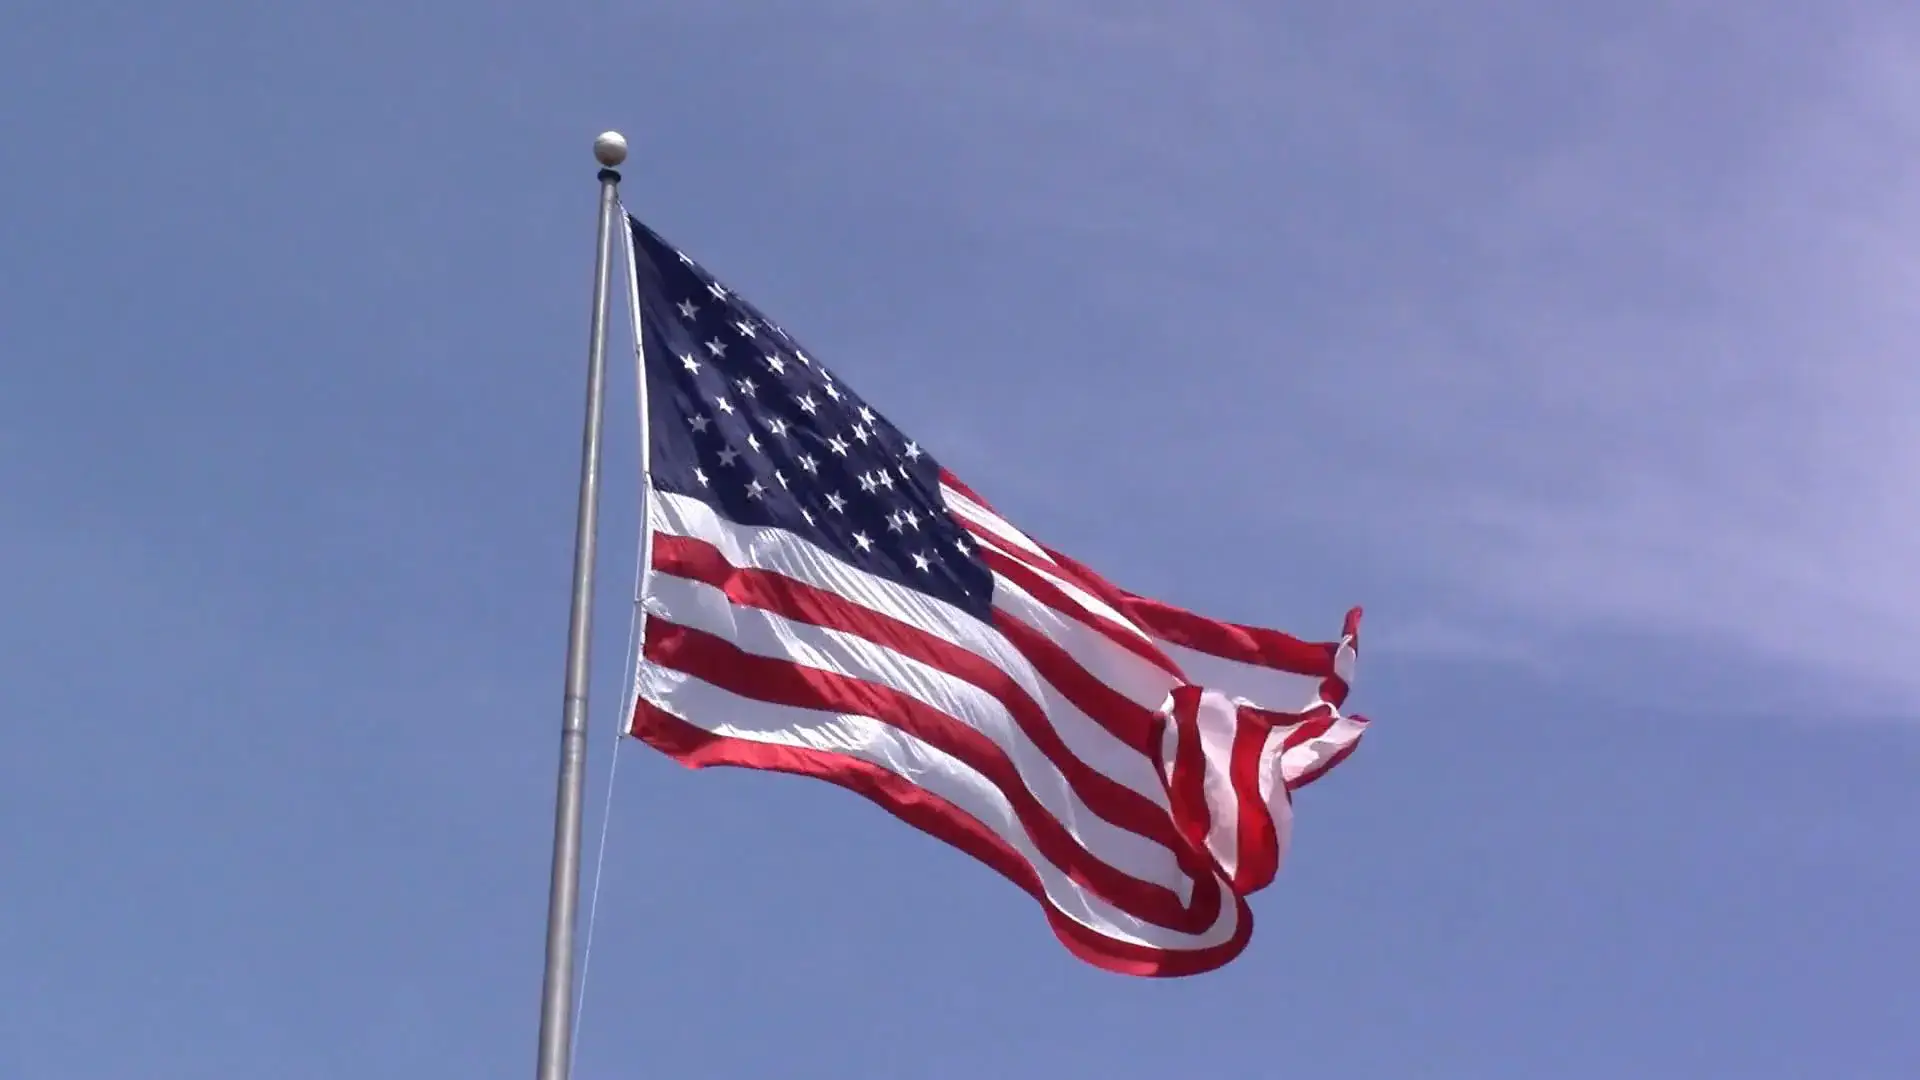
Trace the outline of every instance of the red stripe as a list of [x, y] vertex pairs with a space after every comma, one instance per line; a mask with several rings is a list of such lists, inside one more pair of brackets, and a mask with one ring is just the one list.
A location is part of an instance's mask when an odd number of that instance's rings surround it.
[[[1125, 612], [1128, 595], [1082, 564], [1049, 547], [1028, 538], [1053, 564], [1044, 567], [1027, 551], [1016, 546], [1010, 554], [1032, 567], [1058, 572], [1110, 606], [1117, 612]], [[942, 471], [942, 483], [964, 495], [997, 520], [1008, 531], [1024, 536], [1024, 532], [1015, 527], [989, 505], [986, 501], [949, 474]], [[992, 537], [992, 533], [975, 523], [962, 519], [962, 524], [977, 536]]]
[[[722, 637], [655, 618], [650, 621], [642, 657], [747, 698], [812, 710], [872, 717], [918, 739], [969, 766], [1004, 797], [1038, 855], [1078, 886], [1136, 917], [1182, 933], [1204, 933], [1231, 899], [1240, 918], [1231, 942], [1205, 950], [1148, 948], [1117, 940], [1074, 922], [1049, 901], [1034, 865], [1006, 841], [959, 808], [880, 766], [845, 755], [715, 736], [644, 702], [637, 706], [631, 732], [690, 766], [734, 765], [810, 775], [857, 791], [909, 823], [972, 854], [1040, 900], [1056, 935], [1077, 957], [1108, 970], [1135, 975], [1181, 975], [1214, 969], [1243, 951], [1252, 930], [1244, 895], [1270, 884], [1278, 869], [1279, 839], [1259, 788], [1261, 755], [1274, 730], [1285, 724], [1282, 752], [1324, 736], [1338, 718], [1334, 708], [1287, 714], [1239, 706], [1227, 766], [1236, 830], [1235, 873], [1224, 883], [1209, 852], [1208, 764], [1199, 734], [1202, 687], [1179, 685], [1166, 715], [1134, 701], [1096, 673], [1112, 655], [1088, 668], [1050, 635], [995, 607], [993, 626], [1071, 706], [1155, 762], [1161, 761], [1163, 725], [1174, 724], [1174, 760], [1167, 780], [1171, 812], [1078, 759], [1060, 738], [1045, 708], [1006, 670], [943, 637], [866, 608], [844, 596], [773, 572], [732, 566], [717, 547], [689, 537], [656, 536], [654, 569], [720, 588], [732, 603], [859, 637], [960, 679], [995, 698], [1091, 812], [1165, 847], [1193, 881], [1193, 897], [1183, 905], [1174, 889], [1126, 874], [1094, 855], [1032, 794], [1006, 751], [972, 726], [905, 693], [864, 680], [748, 653]], [[954, 515], [980, 542], [980, 557], [1007, 583], [1184, 684], [1186, 677], [1161, 645], [1183, 647], [1225, 660], [1320, 679], [1322, 699], [1338, 708], [1350, 689], [1335, 667], [1340, 645], [1307, 642], [1279, 631], [1225, 622], [1121, 590], [1076, 560], [1041, 546], [1037, 552]], [[1275, 793], [1282, 798], [1319, 778], [1354, 752], [1358, 736]], [[943, 471], [942, 484], [979, 506], [1013, 537], [1024, 535], [967, 486]], [[1357, 648], [1360, 608], [1347, 613], [1342, 638]], [[1077, 588], [1101, 603], [1074, 599]]]
[[1260, 763], [1272, 726], [1255, 710], [1236, 708], [1236, 719], [1229, 771], [1231, 785], [1237, 797], [1237, 855], [1232, 887], [1242, 896], [1270, 885], [1278, 870], [1278, 842], [1271, 815], [1260, 793]]
[[[1320, 697], [1338, 707], [1351, 691], [1348, 683], [1336, 670], [1336, 658], [1341, 643], [1307, 642], [1280, 631], [1215, 620], [1167, 603], [1128, 593], [1118, 608], [1159, 640], [1228, 660], [1295, 674], [1321, 677]], [[1344, 616], [1342, 636], [1356, 646], [1362, 610], [1355, 606]]]
[[[1098, 631], [1176, 677], [1187, 678], [1179, 666], [1158, 647], [1116, 627], [1110, 621], [1084, 608], [1051, 582], [1037, 576], [1036, 572], [1053, 572], [1087, 591], [1157, 639], [1228, 660], [1322, 679], [1320, 697], [1337, 707], [1344, 702], [1351, 688], [1334, 668], [1340, 643], [1307, 642], [1280, 631], [1215, 620], [1181, 608], [1122, 590], [1081, 562], [1051, 547], [1036, 544], [1052, 563], [1045, 566], [1029, 552], [1008, 544], [1006, 548], [982, 549], [981, 554], [990, 567], [1013, 580], [1044, 603]], [[991, 513], [1010, 531], [1019, 532], [977, 495], [951, 475], [943, 472], [941, 481]], [[1356, 647], [1362, 609], [1354, 606], [1344, 617], [1342, 636]], [[986, 528], [963, 518], [956, 519], [980, 540], [1004, 545]]]
[[1198, 708], [1204, 690], [1196, 686], [1184, 685], [1172, 691], [1172, 715], [1176, 728], [1176, 742], [1172, 775], [1169, 782], [1170, 797], [1176, 825], [1196, 852], [1209, 853], [1208, 858], [1212, 861], [1207, 840], [1211, 825], [1211, 816], [1205, 793], [1206, 762], [1198, 725]]
[[[1309, 643], [1279, 631], [1224, 622], [1122, 590], [1085, 565], [1052, 548], [1043, 549], [1074, 580], [1160, 640], [1228, 660], [1322, 678], [1321, 697], [1337, 706], [1344, 701], [1350, 687], [1334, 668], [1339, 643]], [[1361, 608], [1349, 610], [1344, 621], [1343, 637], [1357, 639]]]
[[[1181, 608], [1122, 590], [1079, 561], [1046, 545], [1038, 545], [1053, 565], [1044, 567], [1028, 551], [982, 551], [994, 570], [1007, 573], [999, 560], [1010, 559], [1023, 566], [1055, 572], [1101, 600], [1158, 639], [1219, 658], [1322, 679], [1321, 698], [1337, 706], [1343, 703], [1351, 687], [1334, 669], [1339, 643], [1307, 642], [1280, 631], [1215, 620]], [[1014, 579], [1045, 603], [1093, 627], [1177, 677], [1186, 678], [1176, 662], [1150, 643], [1144, 651], [1138, 638], [1113, 630], [1107, 621], [1087, 613], [1048, 581], [1037, 588], [1020, 578]], [[1350, 608], [1343, 622], [1343, 635], [1356, 646], [1362, 609]], [[987, 509], [987, 504], [955, 478], [943, 473], [943, 483]], [[977, 537], [992, 541], [992, 534], [982, 526], [959, 519]]]
[[[1332, 680], [1320, 694], [1338, 708], [1348, 693], [1348, 683], [1334, 671], [1334, 657], [1341, 645], [1336, 642], [1307, 642], [1280, 630], [1230, 623], [1123, 590], [1070, 555], [1037, 543], [1059, 572], [1162, 641], [1217, 657], [1300, 675], [1315, 675]], [[940, 481], [1014, 529], [987, 501], [943, 468]], [[1351, 607], [1342, 623], [1339, 634], [1359, 649], [1359, 607]], [[961, 521], [978, 537], [984, 532], [967, 521]], [[1035, 566], [1030, 556], [1020, 553], [1020, 560]], [[1179, 676], [1179, 664], [1168, 669]]]
[[1152, 758], [1158, 755], [1157, 728], [1153, 710], [1147, 709], [1095, 676], [1048, 636], [1006, 612], [994, 610], [994, 626], [1026, 658], [1040, 676], [1056, 689], [1072, 706], [1127, 745]]
[[[1045, 558], [1036, 557], [1033, 551], [1001, 536], [977, 522], [955, 515], [957, 521], [984, 544], [980, 553], [992, 566], [996, 560], [1009, 560], [1031, 572], [1016, 581], [1049, 606], [1112, 637], [1125, 647], [1141, 653], [1146, 659], [1177, 677], [1182, 675], [1176, 663], [1140, 635], [1114, 626], [1113, 621], [1075, 601], [1044, 575], [1051, 574], [1067, 579], [1123, 615], [1125, 611], [1123, 594], [1084, 567], [1029, 539]], [[1008, 532], [1024, 537], [1024, 533], [1005, 520], [980, 497], [943, 470], [943, 483], [968, 497], [999, 522]]]
[[1245, 948], [1252, 931], [1251, 912], [1239, 897], [1237, 930], [1228, 941], [1207, 949], [1174, 951], [1150, 948], [1109, 938], [1068, 918], [1051, 904], [1035, 871], [1028, 862], [986, 827], [946, 801], [873, 764], [841, 754], [760, 743], [714, 735], [643, 701], [637, 704], [630, 733], [691, 768], [726, 766], [786, 772], [827, 781], [862, 795], [906, 823], [956, 847], [1003, 875], [1039, 902], [1056, 936], [1069, 951], [1084, 961], [1111, 972], [1132, 976], [1177, 977], [1213, 971], [1237, 957]]
[[[792, 620], [850, 634], [920, 662], [970, 684], [997, 699], [1035, 746], [1060, 772], [1085, 805], [1104, 820], [1176, 851], [1182, 846], [1161, 808], [1138, 792], [1086, 764], [1067, 747], [1043, 709], [1012, 676], [983, 657], [911, 625], [851, 601], [841, 595], [774, 572], [736, 567], [713, 544], [685, 536], [657, 535], [651, 561], [656, 571], [703, 583], [722, 591], [733, 604], [753, 607]], [[1010, 641], [1055, 686], [1072, 677], [1051, 653], [1038, 657]], [[1122, 706], [1132, 704], [1119, 697], [1120, 706], [1083, 692], [1079, 697], [1101, 702], [1112, 723], [1130, 734], [1137, 718]], [[1092, 679], [1075, 666], [1082, 679]], [[996, 611], [996, 622], [1006, 622]]]
[[[1083, 625], [1177, 679], [1185, 678], [1179, 666], [1152, 642], [1135, 632], [1136, 628], [1122, 625], [1088, 608], [1068, 595], [1062, 588], [1033, 569], [1030, 563], [997, 549], [981, 545], [976, 550], [984, 562], [999, 575], [1004, 577], [1059, 614]], [[975, 536], [985, 535], [976, 531]]]
[[[1043, 549], [1068, 575], [1084, 588], [1100, 598], [1115, 609], [1133, 618], [1130, 606], [1135, 599], [1133, 595], [1107, 581], [1104, 577], [1084, 564], [1054, 549], [1042, 545]], [[1140, 623], [1149, 633], [1153, 632], [1151, 625]], [[1160, 635], [1163, 640], [1174, 640]]]
[[1335, 721], [1335, 715], [1330, 709], [1320, 708], [1301, 714], [1295, 714], [1290, 718], [1295, 725], [1283, 739], [1283, 752], [1320, 737], [1329, 730]]
[[[1241, 706], [1242, 719], [1252, 716], [1274, 727], [1289, 727], [1282, 743], [1282, 753], [1325, 735], [1337, 721], [1337, 715], [1330, 707], [1320, 706], [1302, 713], [1284, 713], [1262, 710], [1249, 706]], [[1330, 755], [1328, 759], [1290, 780], [1284, 780], [1288, 795], [1314, 782], [1353, 753], [1364, 733], [1365, 718], [1356, 716], [1349, 719], [1363, 726], [1363, 730], [1353, 740]], [[1251, 891], [1236, 881], [1234, 887], [1244, 894]]]
[[991, 504], [946, 470], [942, 469], [940, 475], [941, 484], [954, 490], [983, 509], [999, 517], [998, 512], [992, 509]]
[[1229, 660], [1304, 675], [1325, 677], [1334, 674], [1334, 659], [1338, 644], [1306, 642], [1278, 631], [1213, 620], [1160, 601], [1131, 595], [1122, 609], [1154, 635], [1171, 643]]
[[[1235, 892], [1244, 896], [1271, 883], [1278, 870], [1278, 843], [1272, 820], [1259, 791], [1259, 763], [1272, 725], [1256, 711], [1237, 709], [1228, 767], [1228, 782], [1235, 795], [1235, 868], [1231, 879]], [[1209, 852], [1208, 838], [1213, 822], [1213, 810], [1204, 796], [1206, 764], [1199, 731], [1199, 710], [1206, 692], [1198, 686], [1183, 686], [1173, 691], [1172, 717], [1178, 726], [1174, 774], [1171, 784], [1176, 820], [1183, 834], [1200, 850]]]
[[[1316, 781], [1351, 755], [1361, 742], [1364, 730], [1344, 746], [1337, 750], [1325, 761], [1304, 772], [1289, 784], [1290, 790], [1298, 790]], [[1356, 721], [1364, 723], [1359, 717], [1353, 717]]]
[[1129, 913], [1175, 931], [1198, 934], [1213, 925], [1219, 914], [1220, 890], [1212, 875], [1196, 875], [1191, 906], [1183, 904], [1170, 888], [1126, 875], [1087, 852], [1035, 798], [1004, 753], [981, 733], [906, 694], [875, 684], [781, 660], [749, 654], [721, 637], [656, 618], [648, 619], [642, 655], [650, 662], [684, 673], [742, 697], [787, 706], [876, 718], [960, 760], [1000, 791], [1041, 854], [1072, 880]]

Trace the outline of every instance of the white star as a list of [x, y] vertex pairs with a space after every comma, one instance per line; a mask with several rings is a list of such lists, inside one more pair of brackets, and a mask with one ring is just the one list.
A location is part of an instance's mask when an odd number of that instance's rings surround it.
[[723, 396], [715, 398], [715, 407], [720, 411], [731, 415], [736, 411], [731, 403]]
[[684, 319], [689, 320], [696, 318], [699, 308], [690, 299], [679, 303], [678, 308]]
[[705, 487], [709, 485], [709, 480], [706, 474], [700, 468], [696, 467], [692, 472], [696, 480], [701, 486]]
[[727, 347], [725, 343], [716, 338], [705, 343], [706, 347], [712, 354], [716, 358], [723, 356]]
[[756, 435], [749, 433], [746, 442], [749, 448], [757, 452], [761, 451], [761, 446]]
[[859, 425], [855, 425], [851, 431], [852, 436], [857, 440], [864, 445], [870, 440], [871, 436], [867, 429], [863, 426]]
[[827, 502], [830, 509], [837, 513], [844, 513], [844, 508], [846, 504], [846, 500], [837, 493], [829, 493], [827, 497]]
[[797, 459], [802, 468], [810, 474], [817, 474], [818, 468], [818, 461], [810, 455], [803, 454]]
[[763, 498], [766, 490], [759, 480], [756, 479], [751, 481], [746, 490], [748, 498], [757, 500]]
[[838, 455], [843, 457], [847, 456], [848, 450], [848, 444], [837, 437], [829, 438], [828, 444], [830, 449]]
[[878, 474], [878, 482], [889, 490], [893, 488], [895, 483], [891, 473], [882, 470]]
[[725, 301], [728, 294], [726, 289], [717, 282], [713, 282], [708, 287], [708, 291], [718, 300]]
[[875, 420], [875, 416], [869, 408], [863, 405], [857, 411], [862, 421], [868, 424], [872, 424]]
[[810, 394], [804, 394], [796, 399], [796, 404], [805, 412], [810, 415], [814, 415], [818, 407], [817, 403]]
[[690, 353], [684, 353], [679, 356], [682, 364], [689, 373], [697, 373], [701, 366], [699, 361]]
[[801, 513], [803, 518], [810, 526], [817, 524], [810, 511], [802, 508]]
[[897, 471], [903, 481], [911, 481], [913, 478], [905, 466], [899, 466]]
[[902, 511], [902, 517], [906, 525], [916, 531], [920, 528], [918, 516], [909, 509]]
[[757, 389], [756, 385], [750, 377], [746, 377], [736, 381], [736, 384], [744, 396], [751, 397], [755, 395]]
[[757, 333], [756, 329], [750, 320], [741, 320], [734, 323], [735, 327], [742, 336], [749, 339], [755, 338]]
[[787, 434], [789, 426], [788, 422], [783, 419], [776, 417], [768, 420], [767, 425], [772, 434], [778, 437], [785, 438]]
[[859, 478], [859, 482], [863, 491], [871, 493], [877, 490], [877, 485], [871, 473], [864, 473]]
[[931, 561], [926, 555], [919, 553], [915, 553], [911, 556], [917, 570], [924, 572], [929, 571]]
[[829, 398], [837, 401], [841, 399], [842, 395], [835, 386], [829, 383], [825, 387], [825, 391]]
[[906, 445], [904, 451], [906, 458], [910, 461], [917, 461], [922, 452], [915, 442], [909, 441]]
[[727, 467], [731, 467], [736, 459], [740, 456], [738, 452], [731, 447], [723, 447], [718, 456], [721, 465]]
[[676, 251], [676, 254], [682, 263], [690, 267], [695, 265], [694, 261], [687, 255], [684, 252]]
[[803, 366], [811, 366], [811, 361], [801, 350], [795, 349], [795, 356]]
[[902, 520], [898, 514], [890, 514], [887, 519], [887, 524], [889, 531], [897, 533], [904, 532]]
[[785, 367], [785, 363], [777, 353], [768, 355], [766, 362], [769, 368], [777, 374], [784, 374]]
[[689, 423], [693, 431], [697, 433], [705, 433], [711, 422], [710, 418], [703, 414], [695, 414], [689, 418]]
[[873, 545], [871, 539], [862, 532], [856, 532], [851, 537], [861, 552], [871, 551]]
[[785, 489], [789, 488], [789, 483], [781, 471], [775, 470], [773, 474], [777, 482]]
[[964, 537], [960, 537], [953, 540], [953, 545], [962, 555], [966, 555], [970, 554], [970, 548]]

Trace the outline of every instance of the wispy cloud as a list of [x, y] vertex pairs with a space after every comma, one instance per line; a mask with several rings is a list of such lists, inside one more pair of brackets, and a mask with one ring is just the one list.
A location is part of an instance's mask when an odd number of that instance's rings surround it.
[[1909, 554], [1920, 544], [1920, 507], [1911, 496], [1920, 477], [1920, 372], [1912, 360], [1920, 341], [1920, 206], [1911, 197], [1920, 175], [1920, 24], [1891, 15], [1849, 26], [1803, 93], [1773, 105], [1743, 154], [1692, 200], [1634, 180], [1653, 165], [1618, 124], [1543, 158], [1484, 232], [1496, 267], [1465, 300], [1456, 357], [1475, 352], [1489, 383], [1464, 396], [1490, 415], [1518, 414], [1514, 439], [1489, 441], [1513, 466], [1492, 468], [1448, 492], [1460, 511], [1449, 533], [1452, 567], [1519, 603], [1613, 622], [1711, 634], [1800, 665], [1920, 690], [1909, 656], [1920, 643], [1920, 577]]
[[[1920, 699], [1919, 643], [1920, 455], [1920, 304], [1920, 19], [1900, 6], [1625, 4], [1583, 14], [1496, 3], [1395, 7], [1392, 20], [1280, 16], [1251, 3], [1101, 5], [1083, 1], [919, 9], [911, 16], [848, 3], [849, 23], [903, 41], [890, 85], [940, 111], [943, 163], [958, 184], [991, 189], [991, 204], [1091, 267], [1071, 288], [1134, 335], [1136, 364], [1109, 372], [1150, 386], [1142, 401], [1102, 401], [1110, 424], [1169, 431], [1153, 443], [1164, 475], [1127, 474], [1128, 490], [1262, 534], [1296, 533], [1329, 521], [1397, 574], [1411, 567], [1524, 625], [1682, 636], [1777, 661], [1774, 671], [1853, 679]], [[1314, 489], [1306, 501], [1256, 484], [1207, 482], [1220, 463], [1279, 463]], [[1519, 656], [1535, 645], [1483, 646]]]

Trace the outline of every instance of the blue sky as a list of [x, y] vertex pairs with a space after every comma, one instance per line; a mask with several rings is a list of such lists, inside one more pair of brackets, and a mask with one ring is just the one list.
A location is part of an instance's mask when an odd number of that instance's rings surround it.
[[[628, 203], [772, 315], [1028, 530], [1136, 589], [1224, 616], [1328, 636], [1350, 602], [1369, 609], [1355, 704], [1376, 721], [1364, 750], [1300, 799], [1296, 844], [1244, 957], [1214, 976], [1163, 983], [1109, 977], [1070, 959], [1017, 889], [846, 794], [790, 778], [681, 770], [632, 745], [623, 754], [577, 1076], [1907, 1077], [1920, 1068], [1920, 702], [1916, 482], [1920, 401], [1920, 14], [1900, 3], [1663, 4], [1116, 2], [130, 5], [26, 0], [0, 16], [0, 588], [0, 1076], [511, 1077], [532, 1071], [592, 235], [592, 134], [618, 126], [632, 139]], [[588, 828], [597, 831], [621, 675], [635, 501], [630, 368], [616, 365]]]

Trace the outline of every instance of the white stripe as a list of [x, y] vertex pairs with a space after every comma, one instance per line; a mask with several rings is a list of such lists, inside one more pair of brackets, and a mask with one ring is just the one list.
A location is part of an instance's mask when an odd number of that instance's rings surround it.
[[[976, 536], [976, 542], [983, 550], [995, 552], [1019, 563], [1022, 569], [1054, 587], [1085, 617], [1135, 637], [1145, 644], [1152, 644], [1152, 639], [1145, 630], [1122, 613], [1058, 572], [1056, 566], [1038, 566], [1018, 560], [1002, 546], [988, 539]], [[1005, 580], [1004, 575], [995, 574], [998, 579]]]
[[[941, 490], [948, 502], [949, 509], [965, 520], [973, 523], [992, 534], [998, 542], [986, 545], [1022, 563], [1026, 569], [1054, 585], [1089, 614], [1145, 641], [1151, 640], [1147, 632], [1123, 613], [1052, 568], [1058, 566], [1049, 554], [1008, 522], [944, 485]], [[1021, 559], [1007, 548], [1016, 547], [1027, 554], [1028, 559]]]
[[1309, 740], [1286, 751], [1282, 758], [1282, 772], [1288, 782], [1293, 783], [1324, 768], [1326, 763], [1339, 751], [1357, 741], [1364, 732], [1365, 724], [1350, 717], [1339, 716], [1326, 732], [1316, 739]]
[[[1003, 638], [997, 642], [978, 633], [980, 622], [970, 614], [924, 593], [907, 589], [859, 569], [787, 531], [775, 528], [739, 525], [721, 517], [707, 504], [695, 498], [657, 491], [648, 492], [649, 519], [656, 534], [690, 537], [715, 545], [732, 566], [777, 572], [836, 594], [849, 601], [969, 649], [988, 648], [977, 654], [1000, 667], [1005, 657], [1019, 655]], [[1002, 651], [997, 654], [991, 648], [997, 644]]]
[[[1071, 754], [1162, 808], [1169, 806], [1165, 789], [1148, 758], [1076, 708], [1050, 684], [1001, 633], [961, 609], [858, 569], [786, 530], [739, 525], [721, 517], [698, 499], [655, 491], [649, 493], [650, 517], [657, 534], [690, 537], [714, 545], [730, 565], [779, 573], [906, 624], [978, 656], [1013, 679], [1041, 707]], [[1122, 653], [1137, 666], [1152, 667], [1106, 641], [1089, 650], [1097, 634], [1055, 614], [1050, 617], [1070, 639], [1063, 640], [1046, 625], [1037, 626], [1080, 661]], [[1150, 700], [1156, 708], [1169, 688], [1164, 684]], [[1103, 677], [1102, 668], [1090, 668], [1096, 678]], [[1040, 611], [1052, 611], [1028, 598]]]
[[1270, 732], [1263, 746], [1260, 760], [1258, 785], [1261, 801], [1265, 804], [1273, 829], [1276, 847], [1276, 870], [1285, 863], [1290, 847], [1293, 818], [1291, 799], [1280, 777], [1282, 772], [1280, 760], [1285, 738], [1283, 729], [1277, 727]]
[[[1172, 722], [1168, 722], [1163, 725], [1160, 752], [1161, 774], [1169, 786], [1174, 782], [1178, 755], [1179, 739], [1179, 726]], [[1171, 717], [1172, 702], [1170, 698], [1164, 703], [1160, 712]]]
[[[1301, 712], [1324, 704], [1321, 678], [1234, 660], [1151, 637], [1126, 617], [1071, 583], [1029, 564], [1028, 569], [1052, 581], [1089, 610], [1105, 614], [1110, 622], [1142, 634], [1180, 668], [1188, 681], [1261, 709], [1277, 712]], [[1063, 616], [1047, 614], [1052, 610], [996, 573], [995, 605], [1060, 643], [1080, 665], [1137, 702], [1147, 706], [1165, 673], [1109, 642], [1095, 642], [1082, 626]], [[1317, 770], [1335, 753], [1359, 738], [1365, 723], [1341, 716], [1324, 736], [1285, 752], [1280, 772], [1289, 784]], [[1048, 565], [1053, 557], [1008, 521], [944, 483], [940, 489], [950, 509], [963, 519]], [[1334, 673], [1351, 686], [1357, 654], [1350, 637], [1342, 639], [1334, 657]], [[1263, 800], [1272, 808], [1273, 771], [1265, 766], [1263, 747]], [[1153, 671], [1128, 670], [1130, 660]], [[1292, 813], [1283, 796], [1282, 802], [1289, 827]], [[1162, 764], [1170, 778], [1171, 759]]]
[[1259, 793], [1263, 802], [1273, 806], [1276, 795], [1283, 791], [1281, 759], [1287, 735], [1293, 730], [1293, 726], [1276, 726], [1270, 730], [1262, 747], [1259, 770]]
[[1018, 547], [1030, 556], [1043, 561], [1052, 560], [1039, 545], [999, 516], [952, 487], [942, 484], [940, 491], [944, 502], [949, 510], [964, 520], [972, 522], [1009, 544]]
[[1065, 777], [1026, 734], [996, 697], [943, 671], [853, 634], [794, 621], [764, 610], [732, 604], [722, 589], [662, 572], [654, 576], [649, 597], [654, 619], [697, 630], [728, 640], [749, 654], [781, 660], [896, 690], [984, 735], [1012, 762], [1020, 782], [1091, 856], [1134, 878], [1169, 888], [1187, 902], [1194, 884], [1180, 868], [1177, 855], [1162, 845], [1112, 824], [1084, 803]]
[[1231, 877], [1238, 870], [1239, 806], [1238, 795], [1232, 784], [1231, 768], [1232, 752], [1238, 720], [1236, 704], [1216, 691], [1204, 691], [1196, 711], [1196, 724], [1204, 763], [1202, 787], [1209, 817], [1206, 840], [1209, 850], [1224, 873]]
[[1179, 679], [1088, 626], [1029, 594], [1021, 585], [996, 574], [993, 606], [1047, 638], [1098, 680], [1136, 704], [1151, 711], [1158, 708]]
[[1229, 697], [1265, 710], [1291, 713], [1304, 711], [1320, 701], [1321, 679], [1229, 659], [1165, 641], [1155, 641], [1186, 674], [1193, 683], [1222, 693]]
[[698, 679], [650, 663], [641, 665], [640, 694], [653, 705], [719, 736], [845, 755], [880, 767], [942, 799], [982, 824], [1035, 868], [1049, 904], [1070, 919], [1098, 933], [1129, 944], [1172, 951], [1202, 950], [1227, 942], [1235, 932], [1238, 914], [1230, 889], [1223, 883], [1222, 911], [1212, 927], [1198, 935], [1168, 930], [1124, 912], [1078, 885], [1036, 851], [1005, 797], [986, 779], [957, 759], [874, 718], [782, 706], [740, 697]]

